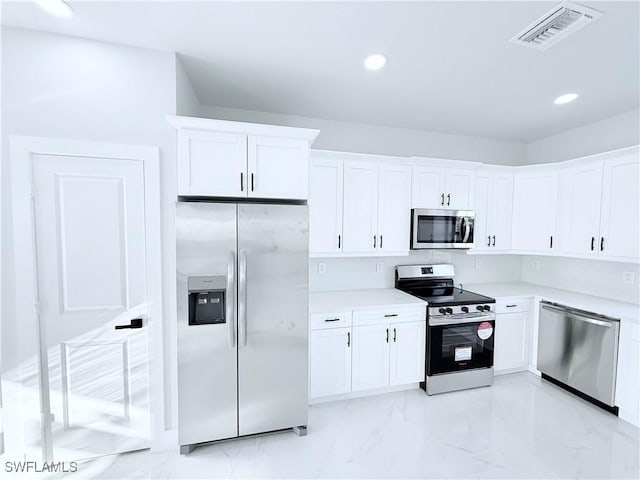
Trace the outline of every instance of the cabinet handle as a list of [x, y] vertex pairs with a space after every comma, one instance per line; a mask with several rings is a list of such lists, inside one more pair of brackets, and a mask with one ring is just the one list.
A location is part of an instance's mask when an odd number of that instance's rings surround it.
[[384, 317], [387, 318], [392, 317], [396, 317], [399, 315], [397, 314], [385, 314]]
[[387, 327], [386, 332], [386, 341], [388, 344], [389, 340], [389, 330]]
[[347, 347], [350, 347], [351, 345], [350, 332], [347, 332]]
[[342, 248], [341, 247], [341, 236], [339, 233], [338, 238], [338, 249]]
[[242, 173], [241, 171], [240, 176], [241, 192], [244, 191], [243, 176], [243, 171]]
[[451, 194], [447, 194], [447, 206], [451, 206], [450, 205]]
[[553, 236], [550, 236], [550, 248], [553, 248]]
[[444, 193], [442, 193], [441, 196], [441, 205], [444, 206]]
[[507, 308], [512, 308], [517, 307], [517, 304], [509, 304], [511, 305], [506, 305]]
[[373, 248], [376, 248], [376, 235], [374, 235], [373, 238]]
[[254, 173], [251, 173], [251, 191], [254, 191]]
[[393, 328], [393, 341], [395, 344], [396, 340], [396, 328]]
[[492, 242], [492, 246], [495, 247], [495, 237], [496, 239], [495, 235], [493, 236], [492, 237], [493, 241]]
[[383, 237], [384, 236], [380, 235], [380, 243], [379, 248], [382, 248], [383, 246]]
[[488, 239], [488, 241], [487, 246], [491, 246], [491, 237], [489, 234]]
[[601, 237], [600, 247], [600, 251], [603, 251], [604, 249], [604, 237]]
[[595, 237], [591, 237], [591, 251], [595, 250], [594, 249]]
[[340, 320], [340, 318], [334, 318], [332, 319], [326, 319], [323, 321], [328, 322], [335, 322]]

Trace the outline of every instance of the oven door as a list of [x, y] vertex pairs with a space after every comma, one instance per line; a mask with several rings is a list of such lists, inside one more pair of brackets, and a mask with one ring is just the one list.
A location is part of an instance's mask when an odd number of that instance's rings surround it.
[[481, 368], [487, 368], [493, 366], [495, 319], [476, 321], [469, 323], [460, 323], [441, 325], [429, 325], [427, 331], [427, 375], [431, 376], [441, 374]]
[[441, 248], [472, 248], [474, 240], [474, 227], [475, 211], [444, 210], [412, 209], [411, 234], [411, 249]]

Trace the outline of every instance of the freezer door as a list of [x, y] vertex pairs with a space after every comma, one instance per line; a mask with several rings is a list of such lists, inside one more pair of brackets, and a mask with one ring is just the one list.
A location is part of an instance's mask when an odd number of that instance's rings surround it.
[[308, 211], [306, 206], [294, 205], [248, 205], [239, 205], [238, 226], [239, 281], [238, 302], [239, 349], [238, 353], [239, 411], [239, 434], [245, 435], [305, 425], [307, 421], [308, 275]]
[[237, 412], [237, 335], [236, 307], [237, 295], [236, 266], [236, 204], [178, 203], [176, 213], [177, 249], [178, 364], [178, 433], [180, 446], [234, 437], [238, 435]]

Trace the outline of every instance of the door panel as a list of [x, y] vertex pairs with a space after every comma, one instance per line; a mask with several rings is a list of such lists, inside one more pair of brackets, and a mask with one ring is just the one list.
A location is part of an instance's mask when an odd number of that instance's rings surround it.
[[496, 326], [494, 352], [494, 367], [496, 371], [519, 369], [523, 370], [527, 369], [528, 363], [528, 329], [527, 327], [528, 313], [511, 313], [509, 314], [501, 314], [496, 316]]
[[394, 323], [390, 325], [391, 329], [390, 356], [390, 385], [399, 385], [424, 381], [425, 379], [425, 356], [426, 326], [426, 322], [413, 322], [409, 323]]
[[310, 345], [310, 394], [312, 398], [345, 393], [351, 391], [351, 328], [333, 328], [312, 331]]
[[308, 211], [306, 206], [292, 205], [254, 205], [238, 205], [239, 294], [239, 329], [238, 374], [239, 434], [244, 435], [304, 425], [307, 421], [308, 359]]
[[490, 235], [491, 237], [490, 224], [490, 177], [488, 173], [480, 173], [476, 176], [475, 197], [475, 210], [476, 214], [474, 224], [474, 248], [478, 250], [489, 250], [491, 246]]
[[352, 372], [352, 391], [371, 389], [387, 386], [389, 383], [389, 324], [382, 324], [378, 325], [353, 327]]
[[[47, 353], [42, 380], [49, 393], [54, 422], [51, 426], [54, 460], [79, 459], [149, 447], [148, 351], [146, 320], [147, 307], [146, 292], [144, 184], [142, 163], [135, 161], [63, 156], [34, 155], [33, 168], [35, 199], [36, 246], [38, 254], [38, 281], [41, 334]], [[143, 328], [114, 330], [115, 325], [128, 324], [132, 318], [145, 318]]]
[[513, 244], [514, 249], [529, 251], [543, 251], [549, 253], [553, 251], [551, 239], [555, 235], [557, 207], [558, 181], [557, 172], [543, 171], [539, 172], [516, 174], [514, 184]]
[[411, 167], [381, 165], [379, 169], [378, 230], [379, 237], [378, 246], [381, 251], [390, 252], [408, 252], [410, 247], [410, 222], [411, 210], [410, 206], [411, 198]]
[[[638, 186], [638, 179], [640, 175], [638, 153], [634, 151], [616, 159], [608, 160], [605, 164], [603, 181], [602, 226], [601, 236], [603, 239], [600, 254], [608, 256], [627, 258], [631, 260], [637, 260], [640, 256], [640, 190]], [[592, 215], [598, 215], [594, 211]]]
[[412, 167], [412, 208], [420, 208], [424, 209], [433, 208], [443, 208], [444, 204], [445, 176], [445, 172], [444, 168], [434, 167]]
[[237, 328], [235, 315], [220, 324], [188, 325], [188, 278], [198, 276], [228, 276], [230, 272], [233, 277], [225, 299], [235, 307], [237, 278], [234, 274], [236, 242], [236, 204], [189, 203], [179, 202], [176, 207], [177, 285], [178, 329], [178, 391], [179, 445], [187, 445], [237, 436]]
[[498, 173], [492, 175], [491, 195], [490, 232], [492, 236], [491, 240], [492, 248], [499, 249], [509, 249], [511, 246], [512, 226], [513, 208], [513, 175]]
[[342, 161], [314, 160], [311, 167], [309, 203], [310, 223], [310, 253], [330, 253], [342, 251], [342, 221], [343, 199], [343, 166]]
[[452, 169], [446, 168], [445, 195], [444, 207], [447, 208], [463, 210], [473, 209], [474, 187], [474, 171], [465, 169]]
[[344, 169], [344, 205], [343, 228], [344, 237], [343, 252], [371, 252], [376, 251], [379, 244], [377, 239], [378, 183], [378, 165], [366, 162], [345, 162]]

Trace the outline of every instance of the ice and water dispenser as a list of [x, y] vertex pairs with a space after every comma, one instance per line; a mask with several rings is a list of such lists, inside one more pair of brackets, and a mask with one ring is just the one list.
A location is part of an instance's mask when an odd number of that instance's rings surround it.
[[226, 323], [226, 310], [225, 306], [226, 298], [226, 276], [193, 276], [188, 278], [188, 295], [189, 325], [223, 324]]

